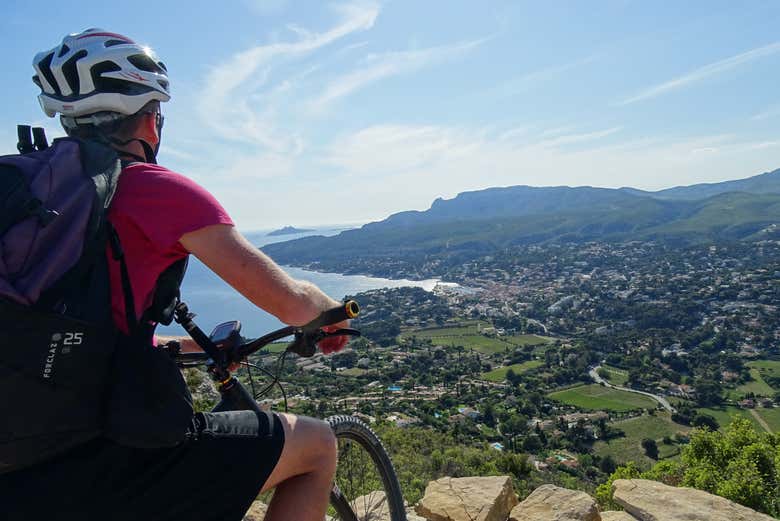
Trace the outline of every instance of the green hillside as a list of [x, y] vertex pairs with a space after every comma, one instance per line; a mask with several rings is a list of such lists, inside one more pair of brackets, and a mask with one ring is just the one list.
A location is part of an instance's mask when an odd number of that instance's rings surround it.
[[[399, 264], [412, 266], [427, 257], [444, 255], [454, 260], [463, 260], [510, 246], [558, 242], [582, 242], [594, 240], [624, 241], [631, 240], [666, 240], [678, 242], [697, 242], [767, 238], [779, 235], [776, 224], [780, 222], [780, 194], [727, 193], [698, 201], [669, 201], [623, 194], [619, 197], [607, 198], [599, 192], [594, 204], [586, 209], [577, 198], [580, 209], [574, 211], [548, 205], [553, 211], [515, 217], [475, 218], [467, 216], [459, 220], [448, 214], [448, 220], [424, 217], [425, 212], [416, 212], [413, 220], [409, 215], [399, 224], [393, 224], [394, 218], [345, 232], [333, 237], [311, 237], [263, 246], [264, 250], [279, 262], [349, 272], [352, 260], [365, 264], [370, 259], [382, 259], [383, 265], [395, 258]], [[367, 271], [364, 266], [355, 271]]]

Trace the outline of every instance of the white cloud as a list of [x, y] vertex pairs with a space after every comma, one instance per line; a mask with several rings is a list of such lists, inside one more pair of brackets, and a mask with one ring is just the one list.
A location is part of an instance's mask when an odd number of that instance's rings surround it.
[[573, 69], [592, 63], [598, 59], [599, 55], [592, 55], [584, 58], [557, 65], [554, 65], [533, 71], [524, 73], [499, 83], [472, 96], [480, 99], [490, 97], [490, 98], [501, 99], [518, 95], [536, 89], [545, 84], [560, 77], [565, 73]]
[[571, 132], [577, 128], [575, 125], [567, 125], [565, 126], [555, 127], [543, 131], [538, 135], [541, 137], [549, 137], [556, 136], [567, 133]]
[[421, 168], [427, 165], [451, 160], [463, 154], [470, 147], [470, 143], [478, 137], [461, 129], [431, 126], [379, 125], [364, 129], [353, 134], [336, 140], [330, 147], [323, 161], [339, 168], [344, 172], [371, 177], [396, 174], [400, 172]]
[[[713, 182], [749, 176], [776, 168], [780, 139], [749, 142], [731, 134], [710, 135], [671, 139], [644, 138], [616, 141], [617, 128], [561, 136], [567, 141], [553, 146], [548, 139], [531, 142], [511, 138], [516, 130], [521, 136], [523, 129], [475, 128], [433, 125], [396, 125], [371, 126], [339, 137], [321, 149], [313, 149], [298, 157], [268, 152], [198, 167], [188, 172], [217, 196], [242, 229], [256, 229], [288, 224], [320, 224], [381, 219], [397, 211], [428, 208], [435, 197], [452, 197], [463, 191], [524, 184], [533, 186], [584, 185], [612, 187], [629, 186], [646, 189], [656, 189], [699, 182]], [[580, 136], [571, 147], [573, 136]]]
[[[451, 197], [462, 191], [498, 186], [526, 184], [536, 186], [567, 185], [571, 186], [586, 185], [616, 187], [628, 185], [649, 190], [697, 182], [710, 182], [749, 176], [772, 168], [770, 153], [775, 142], [745, 143], [730, 135], [702, 136], [662, 141], [645, 139], [607, 144], [598, 140], [618, 132], [619, 127], [578, 135], [577, 142], [590, 143], [587, 148], [563, 146], [575, 140], [553, 146], [545, 141], [518, 146], [484, 130], [434, 126], [393, 126], [371, 127], [342, 138], [333, 143], [324, 161], [350, 177], [381, 177], [382, 183], [361, 183], [360, 194], [352, 199], [363, 201], [366, 213], [372, 210], [375, 217], [401, 210], [427, 208], [436, 196]], [[767, 150], [767, 154], [758, 155], [758, 147]]]
[[271, 153], [260, 154], [242, 157], [236, 159], [225, 167], [220, 169], [217, 175], [223, 180], [236, 181], [240, 180], [246, 181], [288, 177], [294, 173], [294, 161], [290, 156]]
[[598, 140], [616, 133], [623, 129], [622, 127], [618, 126], [602, 130], [585, 133], [560, 135], [551, 139], [542, 141], [539, 145], [549, 147], [557, 147], [563, 145], [573, 144]]
[[402, 74], [410, 73], [432, 64], [439, 63], [459, 57], [483, 43], [486, 39], [480, 39], [448, 45], [432, 47], [413, 51], [389, 52], [381, 54], [369, 55], [361, 68], [337, 78], [326, 87], [324, 93], [309, 104], [310, 108], [316, 112], [322, 110], [332, 103], [381, 79]]
[[169, 145], [162, 144], [160, 148], [160, 158], [165, 159], [169, 156], [177, 159], [189, 162], [193, 162], [198, 160], [198, 157], [194, 154], [186, 151], [179, 148], [173, 147]]
[[[320, 34], [298, 28], [299, 40], [291, 42], [282, 42], [256, 46], [237, 53], [225, 60], [223, 64], [213, 68], [207, 76], [198, 109], [203, 119], [223, 138], [233, 140], [239, 139], [262, 145], [276, 152], [291, 151], [299, 145], [299, 139], [281, 135], [273, 125], [272, 109], [266, 107], [256, 110], [250, 100], [251, 95], [265, 83], [265, 76], [274, 65], [282, 61], [301, 57], [353, 33], [370, 29], [374, 24], [379, 12], [378, 4], [361, 2], [335, 6], [341, 17], [340, 23]], [[258, 81], [258, 71], [261, 75]]]
[[644, 89], [635, 95], [618, 102], [616, 106], [622, 106], [653, 98], [684, 87], [688, 85], [725, 72], [758, 59], [780, 53], [780, 42], [776, 42], [706, 65], [696, 69], [684, 75], [663, 83]]

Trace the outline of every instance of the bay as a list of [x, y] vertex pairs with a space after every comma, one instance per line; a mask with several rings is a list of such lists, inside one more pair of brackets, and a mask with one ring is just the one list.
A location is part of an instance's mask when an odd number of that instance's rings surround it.
[[[197, 316], [195, 322], [208, 334], [216, 324], [230, 320], [239, 320], [242, 324], [242, 333], [248, 337], [256, 337], [284, 326], [277, 318], [256, 307], [222, 280], [194, 257], [190, 257], [190, 263], [182, 288], [182, 299]], [[439, 280], [433, 279], [419, 281], [387, 279], [360, 275], [346, 275], [335, 273], [322, 273], [289, 266], [282, 266], [293, 278], [310, 281], [336, 300], [340, 300], [345, 296], [373, 289], [411, 286], [420, 287], [428, 291], [432, 290]], [[257, 246], [289, 240], [310, 235], [335, 235], [345, 227], [336, 228], [319, 228], [308, 233], [269, 237], [265, 231], [247, 234], [250, 241]], [[176, 323], [169, 326], [158, 326], [157, 334], [184, 336], [186, 332]]]

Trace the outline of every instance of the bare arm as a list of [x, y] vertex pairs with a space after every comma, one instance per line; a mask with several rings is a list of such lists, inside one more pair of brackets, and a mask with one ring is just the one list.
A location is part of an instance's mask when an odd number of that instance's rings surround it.
[[180, 240], [183, 247], [193, 254], [219, 276], [254, 304], [279, 318], [282, 322], [292, 325], [302, 325], [312, 320], [323, 311], [340, 305], [312, 284], [291, 278], [277, 264], [248, 241], [232, 226], [219, 224], [205, 227], [199, 230], [185, 234]]
[[163, 336], [155, 335], [156, 344], [164, 344], [170, 341], [178, 341], [180, 344], [181, 352], [185, 353], [196, 352], [203, 352], [202, 348], [190, 337], [176, 336]]

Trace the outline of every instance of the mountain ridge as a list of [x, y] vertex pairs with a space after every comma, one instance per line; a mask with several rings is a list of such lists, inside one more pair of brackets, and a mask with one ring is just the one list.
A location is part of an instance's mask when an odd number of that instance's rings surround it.
[[[263, 250], [282, 264], [315, 265], [323, 269], [345, 271], [350, 263], [419, 261], [442, 256], [464, 258], [514, 246], [560, 242], [651, 240], [678, 243], [747, 240], [780, 237], [780, 169], [746, 179], [721, 183], [672, 188], [672, 197], [668, 191], [633, 193], [624, 188], [616, 189], [588, 187], [532, 187], [525, 185], [492, 188], [462, 193], [451, 199], [436, 199], [428, 210], [400, 212], [380, 221], [330, 237], [315, 236], [263, 246]], [[703, 198], [689, 199], [695, 193], [713, 194]], [[749, 191], [730, 191], [735, 186]]]
[[729, 192], [765, 193], [769, 191], [773, 193], [780, 193], [780, 169], [778, 169], [746, 178], [712, 183], [699, 183], [691, 185], [673, 187], [656, 191], [647, 191], [626, 187], [619, 188], [635, 195], [644, 195], [657, 198], [668, 199], [698, 199]]

